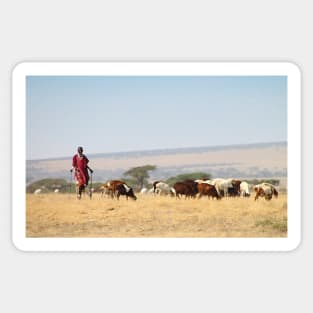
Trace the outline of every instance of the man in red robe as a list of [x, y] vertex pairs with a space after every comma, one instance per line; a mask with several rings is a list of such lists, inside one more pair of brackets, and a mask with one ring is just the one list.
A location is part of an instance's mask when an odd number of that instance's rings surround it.
[[82, 147], [78, 147], [77, 151], [78, 153], [73, 156], [72, 163], [72, 167], [71, 171], [72, 173], [73, 169], [75, 170], [74, 174], [79, 188], [80, 190], [79, 195], [81, 195], [81, 190], [85, 190], [84, 189], [88, 184], [89, 180], [89, 176], [88, 169], [93, 174], [93, 170], [88, 166], [89, 161], [87, 157], [83, 154], [83, 149]]

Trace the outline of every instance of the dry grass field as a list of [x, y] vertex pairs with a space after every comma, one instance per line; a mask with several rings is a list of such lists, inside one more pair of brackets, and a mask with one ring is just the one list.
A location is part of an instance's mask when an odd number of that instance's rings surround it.
[[210, 200], [206, 198], [198, 199], [184, 199], [178, 200], [170, 197], [139, 195], [137, 201], [127, 200], [122, 196], [119, 201], [113, 199], [101, 198], [99, 194], [94, 194], [91, 200], [86, 196], [78, 201], [73, 194], [43, 194], [39, 195], [27, 194], [26, 205], [26, 237], [33, 237], [287, 237], [287, 195], [281, 195], [276, 199], [269, 201], [262, 199], [255, 201], [253, 197], [244, 199], [238, 198], [234, 199]]

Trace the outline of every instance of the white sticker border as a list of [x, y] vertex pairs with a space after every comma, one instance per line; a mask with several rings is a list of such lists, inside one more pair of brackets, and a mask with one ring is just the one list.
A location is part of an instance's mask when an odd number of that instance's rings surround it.
[[[301, 74], [298, 66], [290, 62], [26, 62], [18, 64], [13, 70], [12, 79], [12, 217], [12, 239], [16, 248], [23, 251], [290, 251], [295, 249], [299, 246], [301, 239]], [[30, 238], [26, 237], [26, 81], [26, 77], [31, 75], [84, 76], [137, 76], [141, 75], [152, 76], [195, 76], [287, 76], [288, 128], [288, 236], [284, 238]]]

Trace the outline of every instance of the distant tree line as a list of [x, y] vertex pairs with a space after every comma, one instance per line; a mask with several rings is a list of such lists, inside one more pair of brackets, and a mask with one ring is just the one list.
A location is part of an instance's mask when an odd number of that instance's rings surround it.
[[[134, 190], [139, 191], [144, 187], [151, 188], [152, 186], [151, 181], [149, 184], [149, 180], [150, 176], [149, 173], [157, 168], [155, 165], [144, 165], [146, 166], [134, 167], [129, 169], [128, 171], [124, 172], [123, 177], [118, 179], [125, 181], [129, 186], [132, 186]], [[68, 182], [64, 179], [54, 179], [49, 178], [45, 179], [42, 179], [30, 184], [26, 187], [26, 193], [33, 193], [37, 189], [42, 189], [42, 192], [45, 193], [54, 192], [57, 188], [60, 193], [74, 193], [76, 186], [74, 182]], [[206, 180], [208, 179], [212, 179], [212, 175], [210, 173], [200, 172], [189, 173], [181, 174], [168, 178], [165, 182], [172, 186], [179, 181], [183, 181], [189, 179], [193, 180], [200, 179]], [[249, 184], [253, 184], [253, 185], [265, 182], [278, 186], [280, 182], [278, 179], [250, 179], [246, 180]], [[103, 184], [100, 182], [95, 182], [92, 186], [96, 191]]]
[[[55, 191], [57, 188], [60, 193], [75, 193], [76, 191], [76, 183], [72, 182], [69, 182], [64, 179], [60, 179], [46, 178], [47, 179], [42, 179], [34, 182], [28, 185], [27, 184], [26, 191], [28, 193], [34, 193], [36, 189], [41, 189], [42, 194], [43, 193], [51, 193]], [[103, 183], [98, 182], [97, 183], [93, 183], [92, 185], [95, 190], [99, 188], [102, 184]]]
[[[57, 189], [61, 192], [70, 192], [71, 186], [70, 182], [69, 184], [65, 179], [57, 179], [45, 178], [47, 179], [42, 179], [34, 182], [30, 184], [26, 187], [26, 192], [29, 193], [33, 193], [36, 189], [41, 189], [43, 193], [52, 192]], [[74, 189], [75, 191], [75, 187], [74, 185]]]

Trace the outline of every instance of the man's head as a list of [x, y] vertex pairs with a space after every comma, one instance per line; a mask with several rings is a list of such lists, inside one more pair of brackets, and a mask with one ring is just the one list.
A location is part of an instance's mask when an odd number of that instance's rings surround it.
[[77, 149], [77, 152], [80, 154], [84, 153], [83, 152], [83, 147], [79, 146]]

